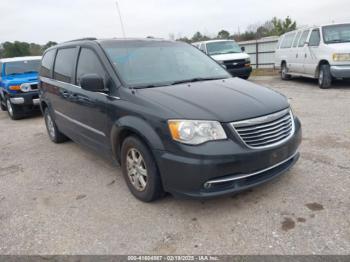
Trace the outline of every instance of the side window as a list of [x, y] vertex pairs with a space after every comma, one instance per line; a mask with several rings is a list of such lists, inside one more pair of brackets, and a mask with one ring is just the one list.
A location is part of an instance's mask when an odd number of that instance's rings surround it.
[[303, 47], [305, 45], [307, 38], [309, 34], [309, 30], [306, 30], [305, 32], [304, 30], [299, 41], [298, 47]]
[[2, 75], [2, 63], [0, 61], [0, 78]]
[[72, 74], [75, 60], [75, 56], [76, 48], [68, 48], [64, 49], [60, 49], [58, 50], [55, 62], [54, 71], [54, 79], [65, 82], [70, 83], [71, 83], [72, 78]]
[[319, 29], [314, 29], [311, 34], [309, 42], [309, 46], [319, 46], [320, 42], [320, 33]]
[[299, 31], [296, 36], [293, 42], [292, 48], [293, 46], [293, 48], [297, 47], [298, 43], [299, 40], [301, 35], [302, 31]]
[[206, 44], [202, 43], [200, 46], [200, 50], [204, 52], [205, 54], [206, 52]]
[[292, 46], [293, 41], [296, 34], [297, 33], [292, 33], [288, 34], [285, 36], [281, 45], [281, 48], [291, 48]]
[[40, 75], [44, 77], [50, 77], [50, 72], [52, 68], [55, 54], [55, 50], [51, 50], [47, 52], [46, 52], [43, 57], [41, 62]]
[[96, 74], [100, 76], [104, 79], [104, 83], [106, 84], [107, 75], [105, 70], [103, 66], [95, 53], [95, 52], [90, 49], [86, 48], [82, 48], [79, 57], [77, 68], [77, 72], [76, 77], [77, 75], [76, 84], [80, 85], [80, 78], [87, 74]]

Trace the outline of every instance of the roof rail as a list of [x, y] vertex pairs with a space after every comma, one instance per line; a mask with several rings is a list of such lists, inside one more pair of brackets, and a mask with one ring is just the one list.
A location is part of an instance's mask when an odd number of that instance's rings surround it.
[[65, 43], [73, 42], [78, 41], [91, 40], [89, 41], [97, 40], [97, 38], [93, 37], [85, 37], [87, 38], [83, 38], [71, 40], [64, 42]]

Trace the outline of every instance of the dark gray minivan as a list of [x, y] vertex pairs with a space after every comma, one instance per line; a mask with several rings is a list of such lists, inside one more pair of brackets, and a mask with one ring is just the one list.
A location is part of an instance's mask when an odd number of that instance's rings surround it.
[[284, 96], [274, 91], [238, 78], [234, 78], [216, 62], [193, 46], [184, 43], [153, 39], [111, 39], [107, 40], [81, 39], [60, 44], [49, 49], [43, 55], [40, 76], [40, 93], [41, 105], [50, 139], [57, 144], [69, 138], [96, 151], [101, 155], [111, 157], [120, 164], [127, 184], [134, 196], [143, 201], [153, 201], [168, 192], [174, 195], [197, 198], [206, 198], [223, 195], [229, 195], [258, 185], [281, 175], [296, 163], [299, 157], [298, 148], [301, 141], [301, 125], [298, 119], [293, 113], [287, 100]]

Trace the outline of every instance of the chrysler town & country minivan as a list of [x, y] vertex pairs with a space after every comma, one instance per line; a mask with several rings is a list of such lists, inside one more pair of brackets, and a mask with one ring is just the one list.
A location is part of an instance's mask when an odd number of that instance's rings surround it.
[[102, 155], [108, 156], [120, 163], [125, 180], [133, 195], [143, 201], [151, 201], [161, 197], [166, 191], [177, 196], [204, 198], [232, 194], [266, 182], [284, 173], [295, 164], [299, 157], [298, 148], [301, 141], [301, 125], [284, 96], [271, 90], [238, 78], [232, 78], [229, 73], [216, 62], [193, 46], [184, 43], [153, 39], [109, 39], [105, 40], [83, 39], [64, 43], [50, 48], [43, 55], [40, 77], [40, 94], [41, 104], [49, 137], [54, 143], [61, 143], [69, 138], [92, 149]]

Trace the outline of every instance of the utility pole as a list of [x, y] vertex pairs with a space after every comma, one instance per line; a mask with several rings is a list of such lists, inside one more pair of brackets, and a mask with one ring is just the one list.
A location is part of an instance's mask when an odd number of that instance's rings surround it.
[[123, 21], [120, 9], [118, 2], [119, 1], [114, 2], [116, 3], [116, 7], [118, 12], [120, 23], [122, 31], [123, 37], [126, 38], [124, 27]]

